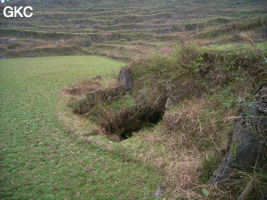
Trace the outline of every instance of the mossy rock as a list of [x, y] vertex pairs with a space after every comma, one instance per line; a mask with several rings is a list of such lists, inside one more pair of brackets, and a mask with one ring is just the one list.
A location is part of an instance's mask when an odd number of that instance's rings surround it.
[[[247, 109], [242, 119], [237, 122], [234, 130], [231, 142], [231, 146], [225, 158], [217, 170], [214, 172], [212, 177], [209, 181], [209, 183], [214, 183], [223, 182], [224, 179], [228, 178], [231, 173], [232, 173], [234, 168], [237, 168], [241, 170], [250, 170], [254, 169], [263, 170], [267, 170], [267, 165], [266, 167], [267, 159], [267, 111], [267, 87], [265, 86], [257, 93], [254, 100], [255, 104]], [[245, 109], [243, 107], [243, 112]]]

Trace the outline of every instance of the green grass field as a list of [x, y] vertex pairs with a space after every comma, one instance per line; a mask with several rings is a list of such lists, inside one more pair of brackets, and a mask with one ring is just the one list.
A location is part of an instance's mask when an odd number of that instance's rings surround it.
[[56, 106], [60, 100], [59, 91], [64, 88], [82, 80], [101, 74], [117, 74], [118, 70], [124, 63], [101, 57], [87, 56], [71, 56], [67, 57], [46, 57], [7, 59], [0, 60], [0, 130], [1, 134], [0, 145], [1, 156], [0, 160], [1, 176], [0, 189], [0, 199], [102, 199], [149, 199], [162, 180], [161, 176], [153, 169], [136, 162], [127, 162], [115, 153], [107, 152], [92, 145], [79, 140], [65, 130], [57, 118]]

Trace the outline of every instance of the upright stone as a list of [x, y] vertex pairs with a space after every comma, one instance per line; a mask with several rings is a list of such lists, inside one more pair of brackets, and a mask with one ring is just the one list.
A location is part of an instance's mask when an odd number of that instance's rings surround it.
[[267, 88], [265, 85], [255, 96], [254, 101], [247, 106], [244, 106], [242, 118], [236, 124], [231, 141], [231, 146], [225, 158], [222, 162], [209, 181], [210, 184], [219, 183], [224, 183], [231, 173], [234, 172], [233, 168], [237, 168], [241, 170], [255, 169], [267, 169], [267, 104]]
[[119, 73], [118, 81], [122, 84], [125, 89], [128, 90], [132, 88], [133, 84], [133, 82], [131, 74], [131, 69], [127, 66], [123, 67], [122, 67]]

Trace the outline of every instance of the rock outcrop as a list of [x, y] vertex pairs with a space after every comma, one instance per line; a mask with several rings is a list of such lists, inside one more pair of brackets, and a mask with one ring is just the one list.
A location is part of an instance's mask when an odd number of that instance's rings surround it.
[[118, 81], [122, 84], [125, 89], [128, 90], [132, 88], [133, 86], [133, 82], [131, 73], [131, 69], [127, 66], [123, 67], [122, 67], [119, 73]]
[[[74, 109], [75, 113], [83, 114], [89, 111], [91, 107], [92, 107], [102, 102], [109, 101], [111, 101], [123, 95], [129, 90], [133, 87], [133, 82], [131, 74], [131, 70], [127, 65], [126, 67], [122, 67], [120, 71], [117, 83], [113, 86], [105, 89], [96, 89], [91, 91], [87, 93], [81, 97], [80, 102]], [[98, 76], [91, 79], [92, 80], [102, 80], [102, 76]], [[79, 88], [75, 89], [78, 90]]]
[[233, 133], [231, 141], [231, 145], [227, 153], [225, 158], [213, 175], [209, 181], [210, 184], [219, 183], [223, 183], [229, 176], [233, 171], [234, 167], [242, 170], [246, 170], [254, 168], [259, 169], [267, 169], [267, 87], [265, 86], [256, 94], [254, 100], [246, 105], [243, 106], [242, 111], [242, 118], [236, 124]]
[[[121, 68], [118, 79], [118, 84], [117, 82], [116, 86], [102, 90], [98, 89], [94, 91], [92, 91], [86, 94], [86, 96], [89, 102], [91, 102], [92, 105], [95, 105], [103, 101], [110, 100], [111, 100], [119, 96], [121, 96], [125, 94], [125, 92], [132, 88], [133, 84], [130, 68], [126, 66]], [[101, 77], [97, 77], [95, 78], [102, 79]]]

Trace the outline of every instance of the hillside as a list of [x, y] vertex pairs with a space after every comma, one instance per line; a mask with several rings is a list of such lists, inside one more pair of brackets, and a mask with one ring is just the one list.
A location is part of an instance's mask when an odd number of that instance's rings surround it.
[[[108, 81], [100, 76], [84, 81], [79, 84], [64, 90], [66, 104], [72, 109], [73, 114], [64, 113], [63, 120], [73, 133], [103, 149], [107, 149], [112, 152], [119, 152], [133, 162], [137, 160], [147, 164], [151, 164], [164, 174], [164, 180], [158, 188], [158, 195], [163, 199], [224, 199], [235, 200], [244, 195], [246, 199], [263, 199], [267, 187], [266, 166], [267, 161], [266, 130], [266, 99], [267, 67], [265, 58], [266, 48], [253, 48], [246, 45], [241, 46], [201, 47], [191, 43], [187, 43], [176, 47], [173, 53], [169, 55], [156, 54], [134, 62], [126, 67], [121, 68], [118, 78]], [[94, 128], [85, 125], [83, 120], [94, 124]], [[76, 123], [80, 123], [78, 127], [72, 128]], [[79, 116], [78, 120], [73, 116]]]
[[11, 0], [0, 4], [0, 11], [5, 5], [18, 6], [31, 5], [34, 9], [34, 16], [30, 18], [7, 19], [0, 15], [0, 133], [0, 199], [41, 199], [152, 200], [156, 199], [169, 200], [191, 199], [196, 200], [266, 200], [267, 194], [267, 0]]
[[[127, 1], [123, 0], [119, 1], [84, 1], [86, 0], [72, 1], [55, 0], [37, 1], [32, 0], [26, 1], [18, 0], [14, 0], [6, 4], [15, 5], [31, 5], [34, 9], [34, 17], [25, 19], [7, 19], [1, 20], [0, 27], [1, 36], [0, 41], [1, 55], [10, 57], [17, 56], [54, 55], [85, 54], [92, 54], [107, 55], [116, 58], [129, 59], [141, 56], [146, 55], [156, 50], [169, 51], [167, 49], [172, 47], [174, 43], [190, 39], [198, 40], [201, 44], [214, 44], [237, 43], [244, 40], [239, 36], [240, 32], [245, 32], [257, 42], [262, 42], [266, 39], [267, 2], [263, 0], [254, 1], [244, 0], [240, 0], [232, 1], [228, 0], [220, 1], [195, 0], [187, 1], [180, 0], [134, 1]], [[13, 40], [8, 40], [11, 38], [16, 38]]]

